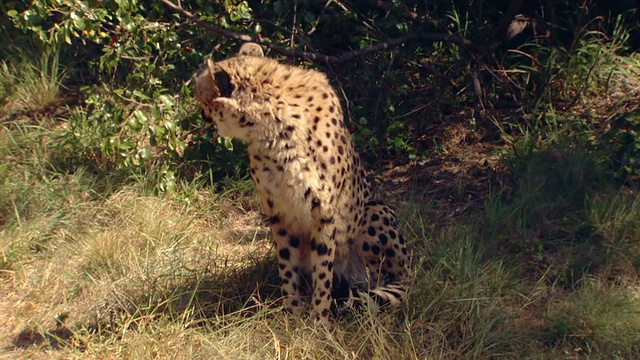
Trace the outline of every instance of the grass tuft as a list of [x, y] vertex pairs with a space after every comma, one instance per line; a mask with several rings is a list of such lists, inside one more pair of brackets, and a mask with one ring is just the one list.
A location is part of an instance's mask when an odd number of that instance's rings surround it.
[[550, 305], [545, 316], [547, 324], [541, 340], [575, 355], [589, 355], [600, 354], [609, 357], [625, 357], [625, 354], [640, 353], [640, 306], [638, 302], [639, 289], [636, 284], [630, 284], [632, 288], [627, 286], [607, 285], [596, 279], [590, 279], [583, 282], [577, 291], [569, 296], [565, 301]]
[[58, 49], [43, 52], [20, 50], [8, 60], [3, 61], [0, 65], [0, 99], [6, 113], [13, 113], [17, 111], [41, 111], [56, 104], [60, 101], [61, 87], [65, 77], [65, 73], [59, 62], [60, 55]]

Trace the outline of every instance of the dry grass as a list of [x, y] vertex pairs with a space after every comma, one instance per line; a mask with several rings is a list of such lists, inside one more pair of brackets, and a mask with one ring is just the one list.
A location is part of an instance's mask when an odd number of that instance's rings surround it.
[[[70, 196], [64, 200], [70, 209], [67, 214], [52, 216], [43, 211], [4, 228], [1, 237], [3, 255], [13, 257], [2, 273], [0, 316], [2, 320], [2, 350], [8, 358], [157, 359], [261, 359], [270, 358], [293, 359], [436, 359], [537, 356], [544, 351], [553, 357], [586, 354], [631, 354], [637, 352], [628, 340], [614, 341], [616, 329], [623, 329], [631, 337], [640, 326], [627, 317], [640, 311], [640, 305], [627, 287], [610, 285], [607, 291], [601, 290], [607, 280], [591, 282], [573, 292], [546, 283], [543, 277], [533, 284], [523, 279], [521, 269], [479, 247], [479, 225], [437, 224], [419, 218], [430, 209], [411, 205], [401, 210], [406, 232], [414, 248], [415, 281], [408, 309], [404, 312], [352, 314], [328, 329], [316, 326], [306, 318], [290, 318], [279, 310], [274, 263], [257, 216], [253, 211], [242, 212], [230, 202], [212, 203], [208, 193], [202, 191], [189, 202], [176, 197], [144, 196], [133, 188], [126, 188], [101, 199]], [[613, 216], [609, 211], [603, 221], [610, 229]]]
[[[141, 196], [129, 191], [120, 191], [102, 202], [77, 204], [78, 224], [84, 224], [83, 229], [72, 234], [63, 228], [50, 238], [44, 255], [23, 254], [4, 275], [2, 314], [5, 342], [2, 347], [16, 357], [102, 358], [107, 355], [119, 358], [176, 358], [218, 358], [227, 359], [250, 358], [357, 358], [368, 357], [385, 358], [403, 348], [395, 342], [377, 342], [380, 337], [393, 339], [392, 330], [378, 325], [382, 322], [393, 322], [393, 316], [359, 316], [349, 325], [353, 330], [337, 328], [329, 330], [317, 327], [305, 320], [287, 318], [279, 309], [272, 294], [262, 294], [257, 284], [234, 284], [243, 273], [268, 257], [269, 244], [265, 241], [228, 235], [244, 228], [243, 224], [235, 228], [223, 214], [196, 212], [169, 199]], [[3, 252], [11, 247], [18, 232], [31, 233], [26, 223], [24, 228], [2, 233]], [[242, 299], [227, 298], [209, 292], [216, 288], [228, 295], [234, 292], [220, 287], [235, 287], [237, 293], [245, 292]], [[253, 274], [255, 282], [268, 280], [269, 274]], [[255, 216], [246, 213], [241, 221], [248, 221]], [[210, 289], [192, 283], [211, 284]], [[42, 219], [33, 219], [34, 226]]]
[[[188, 306], [179, 302], [193, 300], [199, 296], [195, 290], [186, 288], [193, 281], [228, 280], [251, 264], [265, 257], [270, 245], [264, 241], [252, 241], [234, 236], [224, 240], [220, 237], [230, 234], [221, 227], [231, 225], [226, 221], [218, 221], [218, 215], [208, 213], [198, 214], [168, 199], [141, 196], [129, 191], [121, 191], [102, 201], [83, 202], [67, 205], [75, 208], [73, 219], [49, 218], [37, 216], [12, 229], [5, 229], [1, 234], [4, 255], [15, 253], [11, 268], [4, 271], [4, 293], [8, 294], [2, 307], [6, 333], [4, 337], [18, 348], [29, 347], [42, 343], [50, 343], [57, 330], [66, 329], [67, 337], [52, 342], [73, 343], [77, 335], [92, 328], [121, 326], [124, 334], [131, 325], [139, 330], [144, 329], [151, 320], [164, 317], [163, 311], [180, 318], [185, 327], [193, 326], [194, 309], [184, 309], [173, 311], [168, 308]], [[33, 244], [39, 242], [35, 238], [49, 227], [57, 228], [47, 236], [46, 244], [40, 251], [29, 245], [20, 251], [14, 248], [26, 243]], [[131, 342], [143, 341], [141, 337], [132, 337]]]

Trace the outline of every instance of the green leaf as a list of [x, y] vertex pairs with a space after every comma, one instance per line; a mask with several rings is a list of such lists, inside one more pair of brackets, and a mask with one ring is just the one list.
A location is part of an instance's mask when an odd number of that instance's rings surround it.
[[135, 118], [141, 123], [139, 124], [146, 124], [148, 123], [148, 119], [146, 115], [140, 110], [135, 110], [134, 113]]
[[230, 151], [233, 151], [234, 148], [232, 138], [228, 137], [224, 137], [226, 138], [219, 138], [219, 140], [218, 141], [222, 143], [225, 148]]
[[136, 117], [130, 117], [127, 123], [131, 129], [137, 132], [138, 131], [143, 127]]
[[146, 161], [150, 160], [151, 158], [151, 152], [149, 148], [147, 147], [145, 147], [139, 151], [139, 154], [140, 158]]
[[78, 11], [73, 11], [70, 16], [73, 21], [74, 26], [78, 29], [80, 30], [84, 30], [86, 28], [86, 24], [85, 20], [84, 15], [82, 12]]
[[162, 114], [157, 104], [154, 104], [152, 107], [151, 111], [153, 119], [156, 121], [160, 121], [162, 118]]
[[135, 148], [135, 145], [133, 143], [127, 142], [121, 142], [118, 146], [119, 149], [125, 151], [131, 150], [131, 149]]
[[158, 98], [163, 104], [166, 108], [170, 109], [173, 107], [174, 103], [174, 101], [172, 97], [168, 95], [162, 94], [164, 95], [160, 95]]

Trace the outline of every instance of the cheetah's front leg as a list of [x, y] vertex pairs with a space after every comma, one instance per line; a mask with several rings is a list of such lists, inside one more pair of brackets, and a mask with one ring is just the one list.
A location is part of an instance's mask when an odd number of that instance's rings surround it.
[[312, 232], [310, 244], [311, 254], [310, 258], [312, 266], [313, 294], [312, 299], [313, 312], [317, 318], [323, 322], [327, 323], [331, 313], [332, 299], [331, 293], [333, 278], [333, 270], [336, 248], [336, 243], [335, 239], [336, 235], [336, 229], [333, 218], [320, 218], [316, 223]]
[[298, 237], [292, 234], [288, 234], [286, 229], [276, 222], [277, 217], [272, 217], [272, 227], [271, 225], [272, 236], [275, 242], [278, 262], [279, 274], [282, 282], [281, 287], [281, 291], [284, 298], [284, 308], [299, 315], [300, 295], [300, 274], [301, 268], [300, 260], [301, 256], [300, 245], [301, 241]]

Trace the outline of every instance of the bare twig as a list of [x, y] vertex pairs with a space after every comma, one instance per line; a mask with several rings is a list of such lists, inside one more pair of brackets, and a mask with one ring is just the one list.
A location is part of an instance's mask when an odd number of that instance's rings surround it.
[[288, 57], [295, 57], [318, 63], [337, 64], [352, 60], [356, 58], [380, 51], [387, 50], [413, 40], [420, 39], [434, 41], [449, 42], [467, 48], [471, 45], [470, 41], [457, 35], [441, 33], [429, 33], [420, 31], [412, 32], [400, 37], [396, 38], [361, 49], [343, 53], [337, 56], [329, 56], [315, 52], [293, 51], [282, 48], [270, 42], [257, 37], [228, 31], [212, 25], [200, 20], [197, 16], [168, 0], [161, 0], [165, 5], [188, 18], [192, 22], [201, 27], [207, 30], [225, 37], [247, 42], [254, 42], [266, 46], [275, 52]]
[[[315, 49], [312, 44], [305, 40], [305, 38], [296, 33], [294, 35], [293, 31], [286, 28], [272, 21], [263, 19], [257, 19], [256, 21], [263, 25], [264, 26], [265, 24], [281, 31], [289, 34], [295, 36], [297, 42], [302, 45], [308, 48], [313, 52], [315, 52]], [[306, 33], [310, 35], [311, 32]]]

